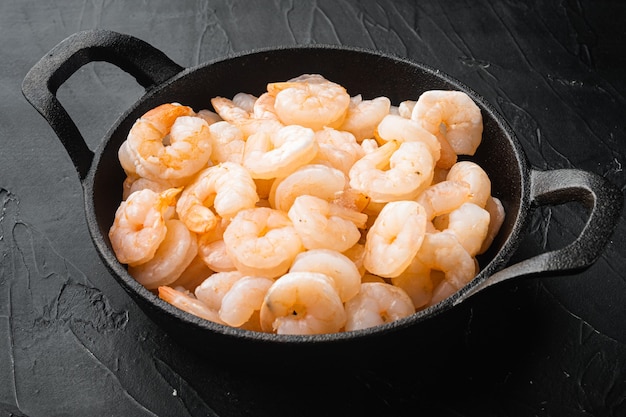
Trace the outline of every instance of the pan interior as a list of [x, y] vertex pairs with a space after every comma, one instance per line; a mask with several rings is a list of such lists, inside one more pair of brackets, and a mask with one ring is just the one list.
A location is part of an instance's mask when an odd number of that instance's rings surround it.
[[240, 91], [257, 95], [265, 91], [267, 82], [286, 80], [305, 73], [317, 73], [345, 87], [350, 95], [361, 94], [364, 100], [386, 95], [394, 106], [407, 99], [416, 100], [423, 91], [437, 89], [450, 89], [466, 91], [477, 103], [483, 114], [484, 130], [482, 143], [477, 153], [469, 159], [479, 163], [488, 174], [492, 182], [492, 194], [501, 200], [507, 212], [505, 223], [490, 250], [479, 258], [481, 266], [504, 263], [511, 250], [502, 248], [509, 247], [523, 212], [525, 172], [525, 159], [511, 131], [488, 103], [471, 90], [436, 70], [418, 64], [372, 52], [334, 47], [302, 47], [261, 51], [232, 57], [187, 70], [168, 82], [147, 93], [111, 130], [98, 152], [92, 168], [93, 187], [89, 196], [93, 213], [86, 213], [92, 224], [93, 236], [101, 249], [101, 255], [128, 288], [136, 289], [138, 285], [119, 266], [111, 249], [108, 232], [121, 198], [122, 186], [125, 176], [118, 161], [117, 152], [135, 120], [148, 110], [165, 102], [177, 102], [191, 106], [194, 110], [211, 109], [210, 98], [217, 96], [232, 97]]

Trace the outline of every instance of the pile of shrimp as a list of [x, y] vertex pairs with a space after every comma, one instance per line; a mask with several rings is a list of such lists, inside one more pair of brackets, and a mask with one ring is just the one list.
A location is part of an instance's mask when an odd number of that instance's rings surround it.
[[231, 98], [215, 97], [210, 100], [213, 109], [198, 110], [176, 103], [167, 103], [152, 109], [136, 121], [119, 151], [119, 160], [127, 176], [123, 186], [123, 198], [108, 234], [115, 254], [139, 283], [176, 307], [210, 321], [249, 330], [285, 334], [316, 334], [358, 330], [400, 319], [443, 300], [470, 282], [480, 269], [475, 256], [486, 251], [497, 234], [505, 215], [501, 202], [491, 194], [491, 182], [485, 171], [473, 161], [458, 159], [459, 155], [473, 155], [482, 140], [482, 112], [464, 92], [432, 90], [394, 106], [386, 96], [365, 99], [360, 95], [350, 96], [345, 88], [317, 74], [305, 74], [287, 81], [271, 82], [259, 97], [242, 92]]

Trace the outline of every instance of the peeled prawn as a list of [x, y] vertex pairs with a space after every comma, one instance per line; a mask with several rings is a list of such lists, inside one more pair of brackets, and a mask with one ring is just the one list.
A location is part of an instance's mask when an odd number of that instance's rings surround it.
[[168, 285], [176, 281], [197, 255], [197, 244], [196, 235], [188, 230], [180, 220], [175, 219], [171, 219], [166, 222], [167, 233], [165, 237], [152, 258], [146, 262], [139, 265], [129, 265], [128, 270], [129, 274], [145, 287], [149, 289], [155, 289], [163, 285]]
[[341, 171], [324, 165], [316, 164], [309, 164], [300, 168], [285, 178], [275, 180], [271, 189], [269, 198], [271, 203], [274, 208], [287, 212], [291, 207], [296, 198], [301, 195], [312, 195], [323, 199], [329, 201], [333, 199], [343, 191], [346, 185], [346, 178]]
[[261, 309], [260, 316], [262, 329], [269, 332], [274, 331], [279, 334], [319, 334], [339, 332], [347, 321], [344, 306], [331, 278], [322, 273], [306, 272], [291, 272], [284, 275], [274, 282], [267, 292]]
[[459, 242], [472, 257], [478, 254], [487, 235], [490, 221], [490, 215], [488, 211], [472, 203], [465, 203], [450, 213], [448, 217], [448, 225], [446, 230], [452, 232], [457, 238]]
[[386, 283], [378, 282], [366, 282], [361, 284], [361, 288], [358, 294], [345, 304], [346, 316], [346, 320], [345, 331], [353, 331], [368, 328], [397, 320], [409, 316], [415, 312], [415, 308], [411, 299], [401, 288]]
[[176, 210], [180, 218], [191, 231], [198, 233], [204, 233], [216, 227], [218, 218], [208, 205], [214, 207], [216, 213], [223, 218], [228, 219], [232, 217], [241, 210], [254, 207], [259, 198], [256, 192], [256, 185], [247, 170], [240, 165], [232, 162], [224, 162], [224, 163], [204, 169], [193, 182], [184, 189], [176, 205]]
[[175, 202], [176, 195], [180, 192], [180, 189], [169, 189], [162, 193], [157, 193], [149, 189], [144, 189], [131, 194], [126, 201], [122, 201], [116, 212], [114, 222], [109, 231], [109, 239], [118, 260], [122, 263], [132, 265], [141, 264], [153, 258], [160, 244], [165, 238], [167, 231], [165, 214]]
[[[212, 150], [210, 139], [209, 127], [206, 121], [199, 117], [195, 117], [190, 107], [173, 104], [163, 104], [148, 112], [135, 122], [129, 133], [127, 140], [128, 151], [135, 167], [135, 172], [143, 177], [158, 181], [178, 181], [188, 178], [207, 165]], [[164, 141], [169, 134], [169, 145], [165, 145]]]
[[449, 169], [446, 179], [454, 181], [464, 181], [470, 185], [470, 197], [469, 201], [479, 206], [484, 208], [491, 194], [491, 181], [488, 175], [481, 166], [474, 162], [468, 161], [459, 161]]
[[254, 179], [268, 179], [287, 176], [298, 168], [306, 164], [314, 158], [317, 152], [318, 146], [312, 130], [301, 126], [294, 125], [281, 128], [274, 133], [258, 132], [248, 137], [244, 150], [243, 164], [250, 172]]
[[428, 146], [421, 142], [405, 142], [399, 143], [395, 140], [386, 143], [363, 157], [352, 166], [349, 173], [350, 187], [365, 194], [371, 198], [373, 202], [384, 202], [414, 199], [432, 181], [434, 170], [434, 160]]
[[370, 272], [379, 276], [391, 278], [399, 275], [408, 267], [420, 248], [425, 235], [427, 221], [425, 209], [415, 201], [398, 201], [388, 203], [384, 207], [367, 233], [365, 247], [364, 266]]
[[459, 91], [430, 90], [421, 94], [413, 110], [411, 118], [420, 122], [422, 126], [432, 134], [437, 135], [443, 129], [445, 138], [458, 155], [474, 155], [482, 139], [483, 123], [480, 109], [466, 93]]
[[373, 138], [376, 128], [380, 122], [389, 113], [391, 104], [389, 98], [383, 96], [375, 98], [371, 100], [362, 100], [361, 95], [352, 97], [345, 119], [340, 127], [340, 130], [349, 132], [353, 134], [357, 142], [361, 142], [364, 139]]
[[158, 288], [158, 297], [181, 310], [207, 320], [218, 323], [223, 324], [217, 313], [209, 308], [203, 303], [187, 292], [166, 286], [162, 286]]
[[361, 237], [359, 227], [364, 227], [367, 215], [331, 203], [320, 198], [308, 195], [297, 196], [287, 215], [306, 249], [314, 249], [325, 248], [342, 252], [348, 249], [358, 242]]
[[283, 82], [270, 83], [267, 87], [268, 92], [275, 97], [274, 110], [283, 124], [288, 125], [298, 125], [317, 130], [327, 127], [338, 128], [343, 122], [346, 116], [350, 102], [350, 97], [345, 88], [318, 75], [312, 75], [300, 79]]
[[361, 275], [355, 263], [346, 256], [339, 252], [327, 249], [312, 249], [298, 254], [288, 272], [315, 272], [322, 273], [330, 277], [333, 281], [340, 297], [343, 302], [347, 301], [356, 295], [360, 289]]
[[432, 269], [442, 271], [445, 275], [445, 280], [457, 290], [472, 280], [476, 273], [476, 264], [473, 258], [460, 243], [454, 234], [448, 231], [443, 232], [427, 233], [424, 238], [423, 242], [417, 254], [421, 262]]
[[290, 219], [283, 212], [265, 207], [258, 207], [240, 211], [231, 221], [224, 233], [223, 238], [227, 252], [237, 269], [248, 275], [258, 275], [272, 278], [277, 277], [285, 273], [298, 253], [304, 249], [301, 240]]
[[235, 282], [225, 294], [222, 299], [219, 311], [219, 317], [227, 324], [236, 327], [242, 326], [250, 320], [255, 312], [260, 311], [262, 305], [266, 294], [274, 280], [265, 277], [249, 276], [245, 276]]

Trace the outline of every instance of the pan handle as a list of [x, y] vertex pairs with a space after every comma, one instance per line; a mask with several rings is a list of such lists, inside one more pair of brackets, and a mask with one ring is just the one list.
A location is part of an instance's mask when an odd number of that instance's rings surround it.
[[69, 155], [78, 173], [81, 182], [85, 179], [95, 155], [89, 148], [77, 127], [56, 96], [58, 88], [85, 64], [97, 61], [104, 61], [115, 65], [131, 75], [147, 90], [162, 83], [182, 71], [183, 68], [168, 58], [164, 53], [143, 41], [131, 36], [105, 30], [90, 30], [76, 33], [63, 40], [35, 64], [27, 74], [22, 84], [22, 90], [25, 97], [31, 104], [47, 121], [56, 133]]
[[577, 238], [570, 244], [560, 249], [543, 253], [507, 267], [492, 275], [484, 281], [462, 292], [454, 304], [457, 304], [489, 286], [515, 277], [563, 274], [569, 272], [582, 270], [590, 266], [597, 260], [607, 243], [620, 216], [623, 204], [623, 195], [619, 189], [603, 177], [594, 173], [573, 169], [561, 169], [548, 171], [530, 170], [531, 202], [533, 208], [549, 205], [556, 205], [574, 201], [582, 203], [589, 211], [588, 221]]

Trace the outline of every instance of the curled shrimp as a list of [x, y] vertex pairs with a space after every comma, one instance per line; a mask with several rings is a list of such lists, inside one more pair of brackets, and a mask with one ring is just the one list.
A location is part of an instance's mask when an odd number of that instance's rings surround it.
[[393, 140], [368, 153], [353, 165], [349, 173], [350, 187], [369, 196], [373, 202], [385, 202], [401, 200], [408, 200], [416, 198], [420, 191], [429, 185], [432, 180], [434, 171], [434, 160], [428, 146], [421, 142], [398, 142]]
[[218, 313], [221, 320], [230, 326], [239, 327], [261, 327], [252, 324], [245, 326], [251, 319], [255, 312], [259, 312], [262, 306], [266, 294], [274, 280], [268, 278], [255, 276], [245, 276], [235, 282], [225, 294], [222, 299], [220, 308]]
[[253, 117], [257, 119], [268, 120], [279, 120], [275, 108], [275, 97], [269, 93], [266, 92], [260, 96], [254, 103], [253, 107], [252, 112]]
[[219, 272], [226, 272], [235, 270], [236, 268], [226, 249], [226, 246], [223, 240], [223, 234], [230, 221], [224, 219], [220, 219], [215, 228], [198, 236], [198, 255], [202, 260], [212, 271]]
[[415, 201], [398, 201], [388, 203], [384, 207], [367, 233], [365, 245], [364, 266], [371, 273], [384, 277], [391, 278], [399, 275], [408, 267], [420, 248], [426, 232], [427, 219], [425, 209]]
[[127, 272], [148, 289], [155, 289], [163, 285], [168, 285], [176, 281], [197, 255], [197, 242], [195, 234], [189, 231], [181, 221], [176, 219], [171, 219], [166, 222], [167, 234], [156, 251], [154, 256], [148, 261], [138, 265], [130, 265]]
[[437, 135], [443, 126], [444, 136], [456, 153], [460, 155], [474, 155], [482, 139], [483, 123], [480, 109], [466, 93], [459, 91], [430, 90], [421, 94], [412, 112], [412, 119], [420, 122], [422, 126], [432, 134]]
[[297, 197], [288, 212], [288, 216], [303, 245], [307, 249], [315, 249], [324, 248], [342, 252], [348, 249], [358, 242], [361, 237], [359, 227], [364, 227], [367, 219], [367, 215], [331, 203], [318, 197], [307, 195]]
[[359, 292], [361, 280], [361, 274], [355, 264], [351, 259], [339, 252], [327, 249], [312, 249], [298, 254], [288, 272], [316, 272], [324, 274], [332, 278], [342, 302], [349, 300]]
[[293, 203], [298, 196], [308, 194], [330, 201], [343, 191], [346, 185], [346, 178], [341, 171], [324, 165], [316, 164], [309, 164], [300, 168], [285, 178], [275, 180], [271, 189], [269, 197], [271, 205], [275, 208], [287, 212], [291, 207]]
[[236, 282], [245, 276], [239, 271], [230, 271], [228, 272], [221, 272], [213, 274], [205, 279], [194, 291], [195, 297], [213, 311], [218, 312], [222, 306], [222, 302], [224, 297]]
[[261, 325], [263, 330], [269, 332], [274, 331], [279, 334], [319, 334], [339, 332], [346, 322], [346, 316], [343, 304], [334, 286], [332, 279], [322, 273], [306, 272], [291, 272], [284, 275], [274, 282], [266, 294], [260, 313]]
[[309, 76], [289, 81], [272, 83], [268, 84], [267, 91], [275, 97], [274, 108], [281, 122], [286, 125], [298, 125], [317, 130], [327, 127], [338, 128], [343, 122], [346, 116], [350, 102], [350, 97], [345, 88], [318, 75], [307, 75]]
[[316, 132], [315, 137], [319, 148], [317, 156], [311, 163], [318, 163], [325, 164], [340, 170], [347, 176], [352, 165], [366, 153], [357, 142], [356, 138], [350, 132], [337, 130], [327, 127]]
[[310, 162], [316, 155], [318, 147], [313, 130], [297, 125], [293, 125], [281, 128], [273, 134], [265, 132], [258, 132], [248, 137], [244, 150], [243, 164], [250, 172], [254, 179], [268, 179], [287, 176], [298, 168]]
[[[140, 176], [159, 181], [173, 181], [186, 179], [193, 175], [205, 166], [209, 160], [211, 152], [211, 147], [209, 127], [206, 121], [199, 117], [195, 117], [190, 107], [173, 104], [164, 104], [149, 111], [136, 121], [129, 133], [127, 140], [127, 150], [134, 160], [135, 170]], [[169, 134], [169, 145], [165, 145], [164, 141]]]
[[364, 139], [373, 138], [376, 128], [383, 118], [389, 114], [391, 103], [389, 98], [383, 96], [375, 98], [371, 100], [362, 100], [362, 97], [359, 95], [351, 98], [350, 104], [345, 119], [340, 127], [340, 130], [352, 133], [359, 143]]
[[158, 288], [159, 298], [181, 310], [207, 320], [218, 323], [223, 324], [216, 312], [208, 307], [194, 296], [187, 292], [167, 286], [162, 286]]
[[480, 250], [487, 235], [490, 221], [490, 215], [488, 211], [472, 203], [464, 203], [458, 208], [449, 213], [447, 230], [453, 233], [457, 238], [459, 242], [471, 256], [475, 256]]
[[218, 96], [211, 99], [212, 106], [223, 120], [232, 124], [240, 129], [246, 139], [252, 134], [261, 132], [274, 133], [284, 125], [277, 120], [270, 118], [255, 118], [250, 112], [236, 104], [230, 99]]
[[401, 288], [382, 282], [366, 282], [361, 284], [360, 292], [345, 304], [346, 318], [345, 331], [353, 331], [368, 328], [401, 319], [415, 313], [415, 308], [411, 299]]
[[487, 201], [491, 194], [491, 181], [488, 175], [481, 166], [474, 162], [468, 161], [459, 161], [449, 169], [446, 179], [454, 181], [464, 181], [470, 185], [470, 197], [469, 201], [481, 207], [485, 207]]
[[166, 220], [165, 215], [169, 207], [173, 205], [180, 189], [169, 189], [161, 193], [157, 193], [149, 189], [144, 189], [131, 194], [126, 201], [122, 201], [116, 212], [114, 221], [108, 234], [112, 247], [118, 260], [122, 263], [132, 265], [137, 265], [148, 261], [153, 258], [159, 246], [167, 234]]
[[476, 273], [476, 264], [473, 257], [468, 253], [458, 240], [454, 234], [448, 231], [427, 233], [417, 254], [419, 260], [431, 269], [442, 271], [445, 275], [445, 280], [457, 290], [472, 280]]
[[286, 272], [298, 253], [303, 250], [302, 242], [291, 221], [286, 214], [280, 211], [265, 207], [241, 210], [231, 221], [224, 233], [223, 238], [228, 253], [237, 269], [248, 275], [257, 275], [272, 278], [280, 276]]
[[439, 161], [441, 154], [441, 147], [440, 143], [435, 136], [420, 126], [420, 124], [412, 120], [396, 115], [386, 115], [377, 126], [376, 131], [377, 135], [382, 141], [387, 142], [394, 140], [400, 142], [422, 142], [427, 146], [435, 162]]
[[451, 212], [470, 200], [470, 185], [464, 181], [445, 180], [430, 186], [421, 193], [416, 200], [419, 203], [425, 208], [428, 220], [432, 220], [436, 217]]
[[243, 133], [237, 126], [225, 121], [219, 121], [209, 126], [209, 130], [211, 134], [212, 154], [211, 152], [210, 160], [213, 165], [228, 161], [242, 164], [245, 144]]
[[256, 186], [248, 171], [240, 165], [232, 162], [225, 162], [218, 165], [212, 166], [202, 171], [194, 181], [184, 189], [176, 205], [176, 210], [180, 218], [191, 231], [198, 233], [204, 233], [214, 228], [217, 224], [217, 217], [205, 202], [210, 202], [219, 216], [229, 219], [241, 210], [254, 207], [259, 198], [256, 192]]

